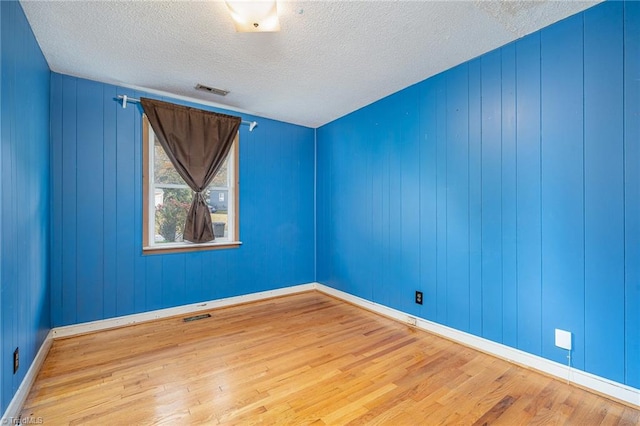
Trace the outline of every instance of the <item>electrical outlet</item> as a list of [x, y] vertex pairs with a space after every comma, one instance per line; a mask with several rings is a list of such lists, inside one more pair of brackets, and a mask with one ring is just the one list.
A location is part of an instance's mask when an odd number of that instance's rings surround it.
[[420, 291], [416, 291], [415, 294], [415, 303], [421, 305], [423, 304], [423, 293]]
[[572, 349], [572, 334], [571, 332], [559, 329], [555, 329], [555, 346], [571, 351]]
[[17, 347], [14, 352], [13, 355], [13, 374], [16, 374], [19, 368], [19, 348]]
[[406, 320], [407, 324], [414, 326], [416, 326], [417, 322], [417, 319], [414, 317], [408, 316]]

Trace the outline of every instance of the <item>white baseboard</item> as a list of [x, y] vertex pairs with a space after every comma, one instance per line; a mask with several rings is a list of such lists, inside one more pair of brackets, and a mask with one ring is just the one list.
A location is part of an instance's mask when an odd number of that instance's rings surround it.
[[18, 419], [23, 406], [27, 398], [33, 384], [44, 362], [53, 342], [52, 334], [50, 330], [39, 349], [23, 380], [9, 404], [2, 417], [0, 424], [5, 425], [10, 425], [19, 424]]
[[316, 282], [315, 287], [319, 291], [380, 314], [408, 324], [410, 318], [416, 318], [416, 327], [517, 364], [522, 365], [580, 386], [640, 408], [640, 390], [635, 388], [600, 377], [526, 352], [467, 333], [405, 313], [324, 285]]
[[53, 328], [51, 331], [54, 339], [73, 336], [81, 334], [126, 326], [168, 317], [189, 314], [202, 311], [261, 300], [291, 294], [307, 291], [315, 289], [315, 283], [308, 283], [294, 286], [226, 298], [158, 310], [89, 322], [72, 325]]

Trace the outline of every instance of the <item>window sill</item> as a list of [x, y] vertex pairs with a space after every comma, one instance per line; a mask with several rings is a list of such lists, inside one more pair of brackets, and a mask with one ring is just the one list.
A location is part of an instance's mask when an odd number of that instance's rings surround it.
[[218, 242], [198, 244], [188, 243], [182, 243], [166, 244], [155, 246], [149, 246], [143, 247], [143, 254], [148, 255], [160, 254], [179, 253], [199, 251], [205, 251], [223, 249], [230, 249], [237, 248], [243, 243], [239, 241], [226, 241], [222, 242]]

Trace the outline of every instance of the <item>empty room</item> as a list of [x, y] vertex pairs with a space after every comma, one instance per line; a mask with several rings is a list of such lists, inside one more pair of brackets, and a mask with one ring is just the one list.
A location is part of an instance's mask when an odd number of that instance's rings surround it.
[[640, 425], [640, 1], [279, 1], [54, 1], [0, 0], [0, 424], [449, 425]]

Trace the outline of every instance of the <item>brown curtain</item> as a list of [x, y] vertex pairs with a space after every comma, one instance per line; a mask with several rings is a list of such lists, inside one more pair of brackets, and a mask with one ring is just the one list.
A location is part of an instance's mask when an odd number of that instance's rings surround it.
[[209, 209], [203, 193], [223, 163], [229, 152], [241, 122], [240, 118], [145, 98], [141, 98], [142, 107], [159, 141], [176, 170], [188, 185], [195, 193], [187, 217], [184, 229], [184, 239], [196, 243], [201, 243], [214, 240], [214, 236]]

